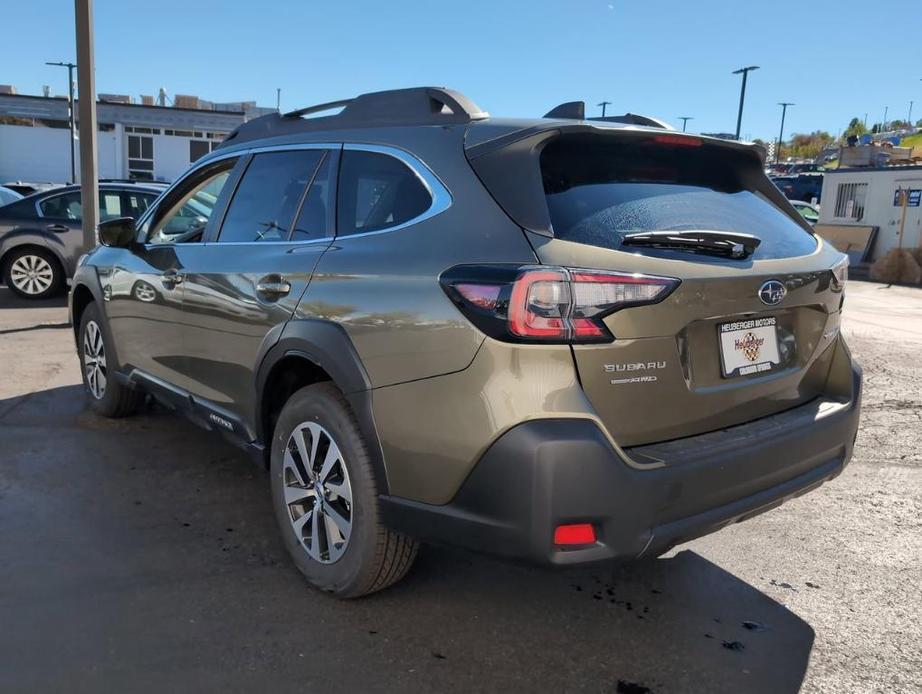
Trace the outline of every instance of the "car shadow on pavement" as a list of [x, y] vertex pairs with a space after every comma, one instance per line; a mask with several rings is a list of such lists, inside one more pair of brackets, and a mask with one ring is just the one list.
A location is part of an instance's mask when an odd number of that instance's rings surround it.
[[424, 547], [415, 567], [400, 584], [372, 596], [343, 603], [308, 587], [286, 556], [271, 511], [267, 474], [215, 434], [201, 431], [156, 406], [124, 420], [105, 420], [88, 413], [80, 386], [67, 386], [0, 401], [0, 611], [0, 690], [240, 690], [420, 691], [797, 692], [803, 682], [815, 635], [809, 624], [753, 586], [692, 551], [627, 566], [555, 571], [513, 564], [450, 548]]
[[6, 310], [17, 309], [56, 308], [65, 308], [67, 305], [67, 294], [62, 294], [46, 299], [28, 299], [20, 298], [4, 285], [0, 285], [0, 309]]

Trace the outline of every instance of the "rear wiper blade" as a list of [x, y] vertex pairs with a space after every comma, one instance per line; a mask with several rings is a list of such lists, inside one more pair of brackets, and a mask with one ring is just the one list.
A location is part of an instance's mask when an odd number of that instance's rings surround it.
[[761, 238], [748, 234], [724, 231], [702, 230], [682, 230], [680, 231], [651, 231], [626, 234], [622, 240], [622, 245], [631, 245], [691, 251], [738, 259], [749, 257], [761, 243]]

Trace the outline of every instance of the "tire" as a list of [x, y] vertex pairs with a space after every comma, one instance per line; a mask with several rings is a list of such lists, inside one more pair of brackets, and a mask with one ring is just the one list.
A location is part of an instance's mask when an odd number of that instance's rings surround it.
[[3, 263], [2, 274], [3, 281], [14, 294], [22, 298], [38, 300], [52, 297], [61, 294], [66, 284], [65, 273], [60, 263], [52, 253], [38, 248], [29, 247], [11, 251]]
[[105, 332], [102, 328], [102, 319], [95, 303], [90, 303], [82, 313], [78, 334], [78, 353], [84, 387], [91, 408], [95, 413], [108, 418], [122, 418], [134, 413], [144, 397], [141, 393], [131, 389], [114, 377], [114, 370], [109, 367], [107, 356], [113, 353]]
[[[285, 544], [296, 566], [313, 586], [342, 598], [355, 598], [386, 588], [401, 579], [411, 567], [419, 549], [416, 541], [386, 528], [381, 524], [374, 474], [367, 448], [354, 415], [341, 392], [329, 382], [304, 387], [292, 395], [283, 408], [273, 434], [270, 471], [274, 510]], [[329, 459], [334, 462], [326, 470], [323, 463]], [[310, 461], [313, 452], [313, 465], [306, 465], [304, 460]]]

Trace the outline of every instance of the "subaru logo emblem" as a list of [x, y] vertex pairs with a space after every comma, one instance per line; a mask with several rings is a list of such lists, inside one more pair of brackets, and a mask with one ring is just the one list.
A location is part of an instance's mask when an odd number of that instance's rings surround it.
[[786, 294], [786, 288], [779, 280], [767, 280], [760, 288], [758, 294], [759, 298], [764, 304], [772, 306], [779, 304], [784, 298]]

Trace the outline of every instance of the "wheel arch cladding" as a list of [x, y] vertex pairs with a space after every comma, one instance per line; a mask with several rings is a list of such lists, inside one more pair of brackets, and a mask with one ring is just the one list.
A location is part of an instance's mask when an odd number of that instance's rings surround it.
[[85, 284], [75, 284], [72, 291], [71, 308], [71, 319], [72, 327], [76, 339], [83, 313], [89, 305], [96, 300], [91, 290]]
[[275, 423], [279, 413], [290, 396], [299, 389], [318, 382], [330, 381], [343, 393], [351, 408], [367, 445], [375, 474], [378, 494], [387, 494], [388, 488], [386, 468], [373, 417], [371, 384], [360, 358], [345, 330], [339, 325], [330, 321], [309, 319], [291, 321], [285, 327], [279, 339], [266, 353], [260, 363], [256, 386], [257, 397], [255, 419], [258, 441], [265, 445], [267, 462], [270, 453]]

